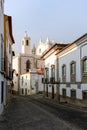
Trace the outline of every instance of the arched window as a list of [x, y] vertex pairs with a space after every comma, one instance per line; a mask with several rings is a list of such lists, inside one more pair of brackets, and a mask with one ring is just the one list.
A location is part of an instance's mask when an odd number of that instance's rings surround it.
[[29, 60], [27, 60], [26, 65], [26, 72], [29, 72], [30, 67], [31, 69], [31, 64]]
[[28, 46], [28, 40], [26, 40], [26, 46]]

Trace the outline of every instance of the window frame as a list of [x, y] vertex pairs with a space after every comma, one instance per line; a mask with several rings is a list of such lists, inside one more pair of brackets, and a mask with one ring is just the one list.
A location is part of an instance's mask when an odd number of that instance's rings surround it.
[[83, 73], [87, 73], [87, 59], [86, 57], [83, 61]]
[[87, 56], [84, 56], [81, 60], [81, 65], [82, 77], [82, 81], [83, 83], [87, 83], [87, 72], [84, 72], [84, 61], [87, 60]]
[[[76, 81], [76, 61], [72, 61], [70, 64], [70, 81], [75, 83]], [[73, 66], [71, 65], [74, 65], [74, 73], [72, 73], [72, 68]]]
[[[75, 89], [71, 89], [71, 97], [72, 99], [76, 99], [76, 91]], [[72, 93], [74, 93], [75, 91], [75, 94]]]
[[51, 77], [54, 78], [55, 78], [55, 65], [53, 63], [51, 66]]
[[64, 87], [62, 90], [62, 96], [65, 97], [66, 97], [66, 89]]
[[[66, 82], [66, 65], [64, 63], [62, 66], [62, 82]], [[65, 71], [64, 69], [65, 67]]]
[[83, 97], [83, 100], [87, 100], [87, 89], [85, 92], [84, 89], [82, 93]]

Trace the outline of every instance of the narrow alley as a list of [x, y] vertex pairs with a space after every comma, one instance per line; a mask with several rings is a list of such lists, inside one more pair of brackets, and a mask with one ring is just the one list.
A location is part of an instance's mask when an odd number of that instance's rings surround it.
[[52, 101], [52, 100], [45, 99], [41, 96], [43, 95], [36, 95], [32, 96], [13, 96], [12, 101], [7, 107], [3, 113], [0, 117], [0, 130], [87, 130], [87, 111], [82, 109], [77, 108], [68, 106], [66, 103], [66, 105], [62, 104], [58, 104], [58, 103]]

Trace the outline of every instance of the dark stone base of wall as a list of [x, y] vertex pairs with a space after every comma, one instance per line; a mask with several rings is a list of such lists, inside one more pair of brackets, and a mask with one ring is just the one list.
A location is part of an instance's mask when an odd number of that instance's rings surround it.
[[16, 91], [12, 90], [12, 94], [17, 95], [19, 94], [18, 91]]
[[72, 104], [83, 107], [87, 107], [87, 100], [74, 99], [73, 98], [60, 96], [60, 102], [64, 102], [67, 103]]
[[55, 93], [53, 98], [52, 93], [48, 93], [48, 97], [47, 94], [46, 92], [44, 97], [50, 99], [57, 100], [56, 95]]

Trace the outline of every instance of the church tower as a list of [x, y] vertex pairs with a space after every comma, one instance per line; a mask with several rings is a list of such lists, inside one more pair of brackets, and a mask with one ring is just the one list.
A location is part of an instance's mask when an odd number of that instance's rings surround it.
[[29, 55], [30, 53], [30, 38], [27, 34], [27, 32], [25, 32], [25, 35], [22, 39], [22, 54], [26, 54]]

